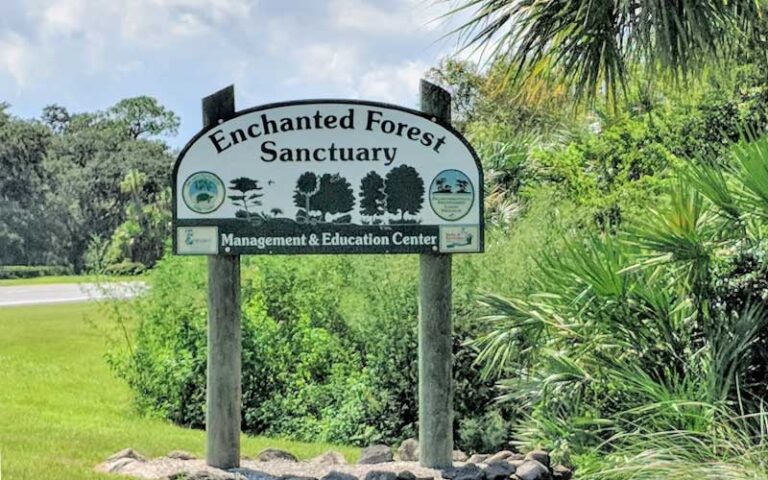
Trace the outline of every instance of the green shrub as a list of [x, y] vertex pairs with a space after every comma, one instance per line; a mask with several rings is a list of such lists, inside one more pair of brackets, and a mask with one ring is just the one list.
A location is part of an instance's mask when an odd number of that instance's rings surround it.
[[108, 265], [103, 268], [103, 273], [107, 275], [121, 276], [138, 275], [142, 273], [146, 270], [146, 266], [137, 262], [124, 261], [119, 263]]
[[0, 266], [0, 279], [13, 279], [32, 278], [46, 276], [69, 275], [73, 274], [73, 270], [70, 266], [52, 265], [42, 265], [40, 266]]

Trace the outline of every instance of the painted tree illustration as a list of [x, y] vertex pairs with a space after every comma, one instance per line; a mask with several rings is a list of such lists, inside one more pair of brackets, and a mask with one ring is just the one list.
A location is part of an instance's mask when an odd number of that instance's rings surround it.
[[436, 182], [437, 188], [437, 192], [440, 193], [448, 193], [452, 191], [451, 187], [447, 184], [447, 179], [444, 177], [439, 177]]
[[264, 195], [259, 192], [263, 189], [259, 185], [259, 181], [246, 177], [238, 177], [230, 181], [229, 189], [240, 192], [240, 195], [229, 195], [228, 197], [235, 206], [243, 208], [248, 218], [251, 214], [249, 207], [256, 207], [262, 204], [259, 198]]
[[406, 213], [413, 215], [417, 214], [422, 208], [424, 197], [424, 183], [422, 179], [414, 168], [407, 165], [401, 165], [389, 171], [386, 176], [384, 193], [386, 194], [386, 210], [391, 214], [399, 214], [402, 222]]
[[360, 190], [360, 213], [365, 216], [375, 217], [385, 214], [385, 208], [384, 180], [379, 174], [374, 171], [370, 171], [361, 181]]
[[469, 187], [469, 182], [465, 180], [461, 179], [456, 179], [456, 184], [458, 189], [458, 193], [468, 193], [467, 190], [468, 185]]
[[354, 207], [354, 194], [351, 184], [343, 177], [338, 174], [323, 174], [320, 178], [318, 190], [313, 199], [313, 207], [317, 210], [321, 212], [323, 222], [325, 222], [327, 214], [349, 213]]
[[293, 198], [295, 206], [305, 211], [307, 216], [309, 216], [309, 212], [314, 209], [311, 203], [312, 197], [317, 193], [318, 187], [317, 176], [311, 172], [304, 172], [298, 179]]

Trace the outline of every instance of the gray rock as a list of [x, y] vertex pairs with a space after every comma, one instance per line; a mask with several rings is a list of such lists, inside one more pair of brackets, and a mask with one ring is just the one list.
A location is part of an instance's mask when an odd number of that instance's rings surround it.
[[485, 461], [491, 456], [488, 454], [472, 454], [467, 461], [468, 463], [472, 463], [476, 464], [485, 463]]
[[550, 467], [550, 458], [549, 453], [543, 450], [534, 450], [525, 455], [525, 460], [533, 460], [537, 461], [543, 465], [548, 468]]
[[510, 476], [516, 472], [516, 467], [508, 462], [503, 460], [487, 465], [483, 470], [487, 480], [507, 480]]
[[553, 480], [571, 480], [573, 473], [572, 469], [559, 464], [552, 467], [552, 474]]
[[454, 450], [452, 453], [452, 460], [455, 462], [465, 462], [469, 459], [468, 458], [467, 454], [460, 450]]
[[257, 459], [262, 462], [267, 461], [280, 460], [285, 461], [296, 462], [299, 460], [294, 455], [289, 452], [283, 450], [277, 449], [268, 448], [268, 449], [263, 450], [257, 455]]
[[494, 463], [498, 461], [506, 461], [515, 454], [512, 452], [507, 450], [503, 450], [492, 455], [485, 460], [485, 464], [490, 464]]
[[189, 452], [180, 450], [174, 450], [167, 455], [168, 458], [182, 460], [193, 460], [198, 458], [195, 455]]
[[279, 480], [319, 480], [315, 477], [302, 476], [294, 475], [284, 475], [280, 477], [279, 476]]
[[278, 480], [278, 477], [268, 474], [264, 472], [251, 469], [247, 468], [235, 468], [228, 471], [233, 474], [235, 479], [258, 480]]
[[347, 463], [344, 455], [339, 452], [335, 451], [329, 451], [321, 455], [310, 460], [310, 463], [322, 465], [346, 465]]
[[393, 455], [391, 449], [385, 445], [374, 445], [364, 448], [357, 464], [375, 464], [389, 462], [393, 461]]
[[397, 480], [397, 474], [393, 472], [385, 471], [370, 471], [365, 475], [364, 480]]
[[169, 480], [235, 480], [239, 477], [235, 474], [224, 471], [217, 471], [197, 470], [199, 471], [187, 472], [178, 472], [166, 478]]
[[404, 461], [419, 461], [419, 442], [416, 440], [411, 438], [403, 441], [397, 451], [398, 456], [399, 460]]
[[106, 462], [101, 466], [100, 465], [100, 470], [110, 473], [121, 473], [124, 467], [135, 462], [140, 461], [129, 457], [120, 458]]
[[524, 463], [525, 463], [525, 460], [520, 459], [518, 460], [508, 460], [506, 461], [515, 467], [518, 468]]
[[525, 460], [525, 455], [518, 453], [514, 453], [506, 459], [508, 460], [506, 461], [521, 460]]
[[397, 474], [397, 480], [417, 480], [417, 478], [415, 474], [409, 471], [402, 471]]
[[355, 476], [350, 474], [337, 471], [333, 470], [326, 475], [320, 480], [360, 480]]
[[521, 480], [551, 480], [551, 476], [549, 470], [544, 465], [537, 461], [533, 460], [527, 460], [516, 470], [515, 475]]
[[485, 472], [478, 466], [472, 463], [468, 463], [460, 467], [456, 467], [443, 470], [441, 472], [442, 477], [451, 480], [485, 480]]
[[120, 459], [127, 458], [136, 460], [141, 461], [147, 461], [146, 457], [133, 449], [129, 448], [126, 448], [114, 454], [107, 458], [108, 462]]

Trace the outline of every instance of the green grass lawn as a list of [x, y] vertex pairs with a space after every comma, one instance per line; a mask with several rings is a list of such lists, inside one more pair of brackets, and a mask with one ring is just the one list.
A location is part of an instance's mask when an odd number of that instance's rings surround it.
[[0, 279], [0, 286], [29, 285], [57, 284], [90, 283], [108, 281], [139, 281], [143, 280], [143, 276], [122, 276], [76, 275], [69, 275], [67, 276], [47, 276], [30, 278], [14, 279]]
[[[205, 442], [204, 432], [177, 427], [161, 420], [142, 417], [132, 411], [129, 388], [113, 376], [104, 361], [104, 339], [90, 322], [102, 321], [97, 307], [90, 304], [67, 305], [0, 308], [0, 451], [2, 466], [0, 477], [4, 480], [40, 480], [120, 478], [93, 472], [93, 467], [111, 454], [123, 448], [131, 447], [150, 456], [161, 456], [175, 449], [187, 450], [202, 456]], [[359, 455], [358, 449], [317, 444], [309, 444], [257, 437], [243, 437], [242, 450], [244, 455], [254, 456], [262, 449], [268, 447], [284, 448], [303, 458], [309, 458], [330, 449], [340, 450], [351, 462]]]

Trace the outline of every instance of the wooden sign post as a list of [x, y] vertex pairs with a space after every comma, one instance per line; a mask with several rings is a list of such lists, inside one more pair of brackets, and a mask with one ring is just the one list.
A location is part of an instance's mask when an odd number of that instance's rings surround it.
[[[239, 467], [240, 456], [241, 406], [241, 347], [240, 255], [208, 255], [208, 340], [206, 433], [207, 439], [206, 460], [208, 465], [224, 469]], [[234, 86], [230, 86], [203, 99], [203, 128], [214, 126], [235, 116]]]
[[232, 85], [203, 99], [203, 129], [183, 148], [172, 171], [173, 249], [177, 255], [208, 255], [208, 347], [206, 428], [208, 465], [225, 469], [239, 467], [241, 418], [241, 353], [240, 254], [420, 254], [419, 341], [419, 435], [422, 466], [442, 468], [452, 465], [453, 427], [451, 288], [451, 254], [483, 252], [483, 176], [479, 159], [467, 141], [450, 125], [451, 98], [448, 92], [428, 82], [421, 81], [421, 112], [383, 103], [353, 100], [305, 100], [267, 105], [236, 112]]
[[[452, 320], [451, 316], [452, 284], [451, 275], [452, 259], [450, 254], [432, 253], [422, 253], [420, 259], [419, 345], [419, 386], [418, 390], [419, 412], [419, 445], [421, 466], [433, 468], [445, 468], [452, 466], [453, 438], [452, 338]], [[451, 98], [449, 93], [435, 85], [422, 79], [420, 87], [421, 110], [447, 123], [451, 122]]]

